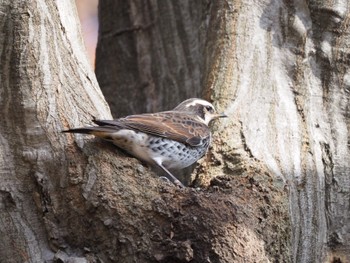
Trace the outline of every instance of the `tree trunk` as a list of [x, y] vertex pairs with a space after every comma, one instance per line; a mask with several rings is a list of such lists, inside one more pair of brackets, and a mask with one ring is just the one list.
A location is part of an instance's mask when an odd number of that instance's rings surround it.
[[[206, 166], [207, 175], [215, 176], [220, 173], [237, 175], [237, 170], [258, 171], [263, 167], [263, 171], [267, 170], [276, 183], [280, 180], [284, 181], [289, 195], [290, 217], [292, 233], [291, 253], [294, 262], [350, 262], [350, 240], [349, 193], [350, 189], [349, 120], [349, 96], [347, 48], [349, 40], [347, 17], [350, 9], [345, 2], [331, 4], [325, 1], [291, 2], [287, 4], [282, 1], [250, 1], [240, 2], [228, 1], [213, 3], [211, 21], [208, 31], [208, 39], [215, 40], [207, 44], [205, 76], [206, 92], [214, 99], [218, 99], [231, 117], [217, 130], [223, 145], [216, 143], [212, 167]], [[253, 180], [259, 180], [261, 172], [257, 173]], [[221, 169], [216, 165], [221, 162]]]
[[[216, 262], [349, 262], [349, 256], [349, 134], [349, 88], [347, 82], [347, 7], [340, 3], [333, 6], [323, 3], [248, 1], [238, 3], [233, 1], [150, 1], [141, 6], [137, 1], [119, 1], [119, 15], [106, 13], [113, 10], [115, 2], [100, 1], [101, 31], [99, 47], [107, 40], [104, 50], [113, 59], [104, 61], [97, 58], [97, 69], [101, 85], [120, 88], [117, 98], [113, 92], [105, 95], [122, 106], [115, 115], [124, 115], [134, 112], [169, 109], [184, 98], [196, 96], [203, 92], [205, 98], [211, 98], [217, 107], [229, 114], [229, 118], [215, 125], [213, 148], [196, 169], [196, 182], [201, 188], [178, 189], [164, 182], [137, 160], [122, 153], [110, 144], [79, 135], [60, 134], [60, 130], [89, 124], [91, 118], [112, 118], [104, 101], [83, 49], [75, 8], [70, 1], [61, 0], [56, 2], [15, 0], [1, 2], [0, 24], [2, 28], [0, 42], [1, 59], [0, 136], [0, 231], [0, 262]], [[126, 89], [141, 91], [142, 96], [130, 97], [124, 93]], [[119, 20], [121, 27], [108, 26], [109, 21]], [[125, 102], [129, 100], [137, 102], [128, 108]], [[119, 59], [114, 54], [114, 47], [119, 47]], [[115, 67], [119, 72], [107, 72]], [[110, 75], [121, 79], [109, 79]]]
[[0, 112], [2, 117], [0, 121], [0, 207], [0, 262], [41, 262], [52, 260], [56, 255], [61, 258], [59, 250], [71, 252], [76, 248], [71, 241], [78, 232], [71, 221], [84, 220], [83, 213], [79, 215], [82, 210], [79, 206], [83, 201], [82, 190], [86, 192], [89, 186], [86, 176], [89, 172], [91, 178], [93, 171], [85, 171], [88, 166], [95, 167], [85, 154], [73, 154], [76, 150], [85, 144], [80, 137], [75, 145], [72, 137], [68, 138], [60, 133], [62, 129], [91, 121], [91, 117], [110, 118], [110, 114], [85, 54], [75, 8], [72, 1], [18, 1], [9, 0], [1, 2], [0, 22], [2, 34], [0, 38], [1, 68]]
[[[148, 1], [142, 5], [137, 1], [101, 1], [99, 6], [100, 28], [101, 33], [97, 49], [96, 71], [100, 86], [108, 98], [114, 102], [116, 116], [127, 109], [124, 115], [134, 112], [162, 109], [169, 109], [183, 98], [198, 96], [198, 92], [191, 89], [193, 85], [162, 86], [168, 75], [172, 76], [177, 84], [182, 82], [186, 76], [167, 71], [170, 65], [176, 69], [180, 58], [189, 72], [195, 72], [198, 66], [181, 57], [187, 52], [177, 52], [185, 46], [179, 45], [178, 37], [184, 41], [192, 37], [197, 50], [191, 53], [193, 59], [201, 64], [199, 74], [192, 76], [192, 81], [205, 84], [208, 88], [199, 90], [207, 98], [212, 98], [218, 108], [223, 110], [230, 101], [232, 74], [234, 64], [235, 46], [225, 47], [225, 37], [229, 40], [229, 44], [233, 43], [231, 35], [237, 16], [233, 7], [220, 4], [200, 1], [165, 1]], [[265, 262], [271, 260], [290, 261], [290, 224], [288, 218], [288, 195], [284, 190], [284, 186], [267, 168], [263, 163], [257, 165], [253, 159], [250, 163], [258, 166], [254, 169], [247, 169], [250, 164], [241, 162], [244, 157], [248, 160], [250, 156], [244, 156], [235, 148], [228, 149], [232, 142], [236, 143], [235, 147], [241, 147], [245, 153], [244, 145], [239, 146], [244, 140], [244, 134], [239, 133], [234, 142], [231, 138], [237, 129], [236, 124], [224, 133], [220, 129], [224, 139], [215, 141], [215, 145], [208, 158], [205, 158], [198, 170], [197, 185], [208, 185], [213, 177], [227, 174], [240, 175], [234, 180], [214, 180], [210, 184], [219, 192], [202, 201], [202, 205], [213, 210], [217, 217], [213, 217], [206, 214], [201, 221], [201, 225], [191, 231], [192, 223], [181, 219], [181, 231], [196, 249], [201, 248], [193, 258], [194, 262], [207, 262], [208, 258], [215, 262]], [[139, 83], [152, 83], [160, 92], [153, 93], [148, 90], [151, 86], [144, 87]], [[231, 155], [220, 164], [222, 147], [229, 151], [224, 155]], [[233, 213], [233, 217], [224, 224], [218, 223], [227, 217], [227, 213]], [[221, 203], [217, 203], [218, 199], [234, 205], [231, 209]], [[164, 103], [163, 107], [149, 107], [158, 101]], [[162, 48], [170, 43], [172, 48], [166, 50]], [[210, 233], [211, 239], [209, 244], [205, 237]], [[169, 103], [165, 96], [172, 98], [173, 102]], [[135, 110], [135, 105], [139, 107], [148, 107]], [[191, 214], [203, 211], [189, 211]], [[187, 31], [181, 27], [192, 29]], [[173, 94], [181, 94], [180, 98]], [[216, 165], [208, 167], [212, 162]], [[181, 202], [175, 198], [174, 202]], [[219, 64], [222, 59], [225, 63]], [[173, 54], [178, 55], [174, 59]], [[223, 142], [229, 141], [229, 145]], [[250, 204], [247, 208], [246, 203]]]
[[[212, 178], [222, 175], [230, 176], [231, 181], [243, 183], [238, 189], [256, 187], [262, 198], [241, 194], [243, 199], [251, 204], [254, 211], [260, 211], [252, 222], [254, 233], [263, 233], [263, 240], [271, 260], [291, 260], [295, 262], [349, 262], [349, 229], [350, 225], [348, 196], [349, 192], [349, 118], [347, 73], [346, 46], [348, 39], [346, 18], [349, 11], [345, 3], [312, 2], [252, 1], [214, 1], [207, 4], [192, 2], [192, 8], [201, 12], [191, 19], [201, 25], [194, 28], [200, 50], [198, 59], [202, 64], [199, 78], [204, 87], [204, 97], [214, 100], [218, 108], [226, 110], [230, 118], [217, 128], [216, 140], [209, 155], [198, 168], [199, 173], [196, 183], [207, 185]], [[127, 30], [138, 24], [143, 16], [159, 17], [163, 14], [173, 14], [165, 17], [174, 22], [161, 23], [163, 29], [157, 39], [174, 39], [169, 32], [182, 32], [171, 27], [184, 18], [174, 11], [174, 1], [161, 2], [169, 8], [157, 13], [158, 1], [148, 1], [151, 12], [146, 12], [146, 6], [130, 5], [119, 11], [126, 14], [117, 25], [129, 25], [117, 29], [124, 35], [114, 35], [116, 51], [107, 48], [109, 57], [120, 56], [125, 47], [121, 45], [128, 39], [131, 47], [147, 45], [148, 49], [134, 49], [136, 53], [128, 58], [137, 69], [150, 68], [159, 58], [153, 54], [162, 48], [150, 45], [155, 37], [150, 32], [157, 30], [158, 24], [143, 23], [151, 26], [147, 29]], [[100, 4], [100, 15], [105, 22], [114, 19], [112, 10], [116, 10], [120, 5]], [[120, 67], [114, 76], [117, 83], [123, 83], [125, 74], [141, 72]], [[131, 94], [141, 91], [137, 76], [128, 87]], [[174, 92], [173, 88], [162, 91], [161, 96]], [[288, 225], [291, 224], [292, 236], [288, 238]], [[145, 93], [147, 102], [155, 97]], [[102, 38], [99, 46], [101, 51], [104, 43]], [[177, 1], [178, 5], [184, 5], [185, 1]], [[266, 231], [266, 225], [270, 229], [279, 231]], [[103, 70], [112, 65], [103, 65]], [[101, 22], [102, 32], [105, 24]], [[180, 37], [187, 39], [185, 33]], [[110, 86], [100, 82], [101, 86]], [[182, 85], [176, 92], [181, 92]], [[283, 193], [284, 187], [289, 192]], [[288, 203], [289, 217], [286, 209]], [[264, 190], [269, 194], [264, 196]]]
[[188, 98], [201, 96], [201, 82], [202, 52], [204, 44], [201, 40], [201, 33], [205, 31], [204, 14], [206, 1], [195, 0], [191, 1], [140, 1], [136, 0], [126, 1], [105, 0], [99, 2], [99, 23], [100, 29], [96, 55], [96, 73], [98, 81], [104, 94], [108, 94], [106, 98], [115, 117], [119, 117], [135, 113], [152, 112], [174, 108], [180, 102]]

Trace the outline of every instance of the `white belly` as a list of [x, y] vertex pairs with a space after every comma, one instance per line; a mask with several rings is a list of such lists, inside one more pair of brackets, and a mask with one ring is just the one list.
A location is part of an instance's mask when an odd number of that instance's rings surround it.
[[189, 166], [198, 160], [205, 154], [207, 147], [190, 147], [176, 141], [170, 140], [165, 138], [153, 136], [140, 132], [136, 132], [132, 130], [128, 130], [124, 129], [111, 134], [112, 142], [117, 146], [121, 148], [138, 158], [149, 163], [154, 163], [156, 159], [162, 163], [167, 169], [181, 169]]

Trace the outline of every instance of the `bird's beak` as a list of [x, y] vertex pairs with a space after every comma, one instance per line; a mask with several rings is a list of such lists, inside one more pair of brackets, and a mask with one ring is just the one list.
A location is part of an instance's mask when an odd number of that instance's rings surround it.
[[228, 117], [225, 113], [221, 113], [219, 114], [215, 114], [213, 117], [213, 119], [221, 118], [225, 118]]

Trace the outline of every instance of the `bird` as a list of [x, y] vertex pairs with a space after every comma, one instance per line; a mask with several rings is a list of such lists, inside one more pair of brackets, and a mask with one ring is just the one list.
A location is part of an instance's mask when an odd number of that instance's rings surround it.
[[181, 188], [185, 186], [168, 170], [180, 170], [193, 164], [205, 155], [211, 142], [211, 133], [209, 125], [212, 121], [221, 118], [228, 116], [223, 113], [217, 113], [213, 105], [209, 102], [205, 100], [197, 98], [191, 98], [182, 102], [172, 110], [154, 113], [146, 113], [133, 115], [111, 120], [100, 120], [96, 119], [92, 120], [97, 126], [74, 128], [61, 131], [65, 133], [74, 133], [91, 134], [102, 139], [110, 142], [135, 157], [145, 162], [162, 169], [165, 173], [170, 181]]

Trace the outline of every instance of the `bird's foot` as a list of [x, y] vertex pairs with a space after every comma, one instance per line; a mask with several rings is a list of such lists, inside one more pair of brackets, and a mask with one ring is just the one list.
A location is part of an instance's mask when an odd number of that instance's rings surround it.
[[185, 186], [177, 179], [176, 179], [173, 181], [167, 177], [165, 176], [160, 176], [159, 178], [164, 181], [168, 183], [173, 184], [179, 187], [180, 188], [184, 188]]

